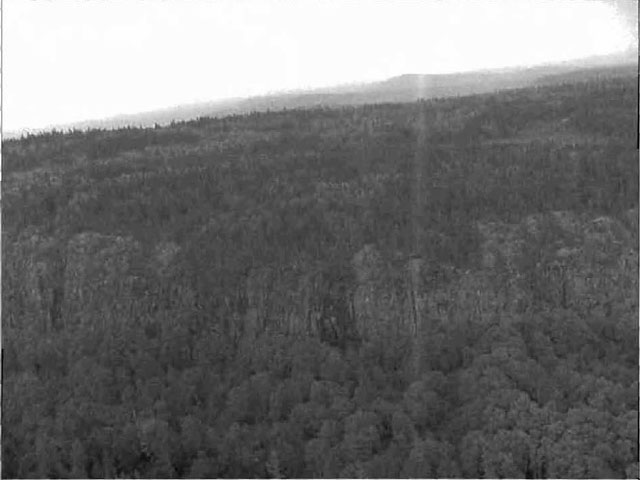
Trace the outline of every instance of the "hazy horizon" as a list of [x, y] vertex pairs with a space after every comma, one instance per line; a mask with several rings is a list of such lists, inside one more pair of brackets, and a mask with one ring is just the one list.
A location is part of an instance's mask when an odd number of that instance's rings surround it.
[[3, 15], [3, 131], [37, 130], [197, 103], [382, 80], [404, 74], [462, 73], [470, 71], [539, 65], [626, 52], [637, 54], [637, 12], [632, 1], [557, 1], [527, 0], [375, 3], [302, 1], [295, 4], [278, 1], [161, 2], [53, 3], [5, 0]]

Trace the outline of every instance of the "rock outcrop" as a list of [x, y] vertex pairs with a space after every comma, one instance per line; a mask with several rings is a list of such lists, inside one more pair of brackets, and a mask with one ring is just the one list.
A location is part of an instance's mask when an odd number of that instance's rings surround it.
[[134, 286], [136, 279], [133, 266], [140, 252], [140, 245], [132, 239], [113, 235], [105, 235], [92, 232], [84, 232], [71, 238], [67, 245], [64, 278], [64, 299], [62, 311], [66, 321], [75, 324], [82, 324], [88, 321], [94, 322], [100, 319], [129, 318]]
[[3, 242], [2, 252], [3, 256], [2, 268], [3, 272], [3, 325], [7, 327], [34, 328], [45, 332], [57, 327], [62, 320], [60, 312], [63, 293], [61, 287], [64, 263], [59, 246], [54, 238], [45, 235], [34, 229], [27, 229], [13, 243]]
[[590, 309], [594, 304], [608, 301], [604, 297], [617, 292], [636, 297], [637, 288], [637, 265], [638, 253], [634, 232], [629, 229], [633, 223], [606, 216], [591, 217], [560, 211], [543, 215], [530, 215], [517, 224], [491, 223], [479, 224], [479, 230], [483, 236], [482, 253], [482, 268], [488, 272], [502, 271], [506, 309], [522, 309], [529, 305], [547, 303], [567, 308]]

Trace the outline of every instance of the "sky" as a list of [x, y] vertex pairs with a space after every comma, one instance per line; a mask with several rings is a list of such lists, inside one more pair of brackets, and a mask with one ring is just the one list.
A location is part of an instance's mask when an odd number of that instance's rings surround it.
[[637, 48], [637, 0], [422, 0], [418, 1], [334, 0], [113, 0], [4, 0], [2, 4], [2, 128], [9, 131], [50, 126], [157, 109], [181, 104], [263, 94], [270, 92], [379, 80], [406, 73], [444, 73], [553, 62]]

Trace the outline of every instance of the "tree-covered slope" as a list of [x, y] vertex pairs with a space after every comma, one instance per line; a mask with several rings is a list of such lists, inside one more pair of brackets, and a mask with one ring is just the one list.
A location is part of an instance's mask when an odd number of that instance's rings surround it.
[[407, 103], [288, 111], [199, 120], [160, 128], [44, 134], [3, 142], [2, 306], [3, 368], [3, 476], [10, 477], [638, 477], [638, 239], [637, 78], [615, 74], [555, 85], [484, 95]]

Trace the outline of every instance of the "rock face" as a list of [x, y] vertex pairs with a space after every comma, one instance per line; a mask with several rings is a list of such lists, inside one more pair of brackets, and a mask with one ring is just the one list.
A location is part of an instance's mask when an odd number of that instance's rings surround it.
[[269, 286], [273, 284], [274, 279], [272, 270], [268, 268], [262, 268], [260, 269], [252, 269], [247, 276], [246, 285], [247, 312], [244, 320], [245, 326], [245, 334], [251, 338], [255, 338], [264, 328], [265, 322], [269, 316], [270, 304], [269, 294], [270, 290]]
[[73, 236], [69, 241], [66, 250], [66, 266], [64, 276], [64, 299], [62, 307], [63, 314], [67, 321], [74, 324], [82, 323], [89, 319], [94, 321], [98, 318], [114, 317], [126, 313], [120, 309], [128, 309], [135, 280], [132, 270], [132, 266], [140, 248], [139, 244], [130, 238], [87, 232]]
[[605, 216], [591, 217], [559, 211], [544, 215], [530, 215], [518, 224], [484, 223], [478, 226], [483, 237], [482, 252], [482, 266], [488, 272], [502, 270], [505, 289], [502, 293], [505, 308], [518, 310], [532, 304], [548, 303], [566, 308], [589, 309], [596, 303], [606, 302], [605, 297], [617, 292], [635, 297], [634, 288], [637, 294], [637, 261], [638, 255], [634, 232], [629, 228], [633, 223]]
[[159, 242], [154, 249], [154, 269], [156, 274], [161, 277], [164, 277], [170, 274], [170, 268], [176, 257], [180, 251], [180, 247], [174, 242]]
[[58, 246], [53, 238], [44, 235], [32, 229], [27, 229], [14, 243], [3, 242], [2, 254], [4, 259], [2, 263], [4, 287], [3, 292], [3, 325], [7, 327], [35, 328], [46, 332], [55, 327], [60, 318], [61, 291], [60, 286], [63, 273], [63, 263]]
[[320, 310], [321, 275], [317, 272], [304, 272], [294, 268], [285, 268], [277, 269], [272, 266], [254, 267], [249, 271], [246, 277], [243, 295], [246, 299], [246, 311], [242, 320], [242, 336], [252, 339], [264, 331], [269, 331], [296, 335], [300, 334], [309, 335], [316, 335]]
[[32, 231], [26, 231], [12, 244], [3, 249], [4, 258], [5, 281], [10, 282], [12, 298], [8, 299], [7, 325], [11, 327], [19, 319], [23, 327], [34, 327], [45, 333], [96, 319], [96, 312], [112, 315], [132, 297], [130, 268], [133, 257], [139, 249], [137, 244], [131, 240], [115, 236], [107, 236], [94, 233], [84, 233], [74, 236], [65, 246], [54, 239]]
[[394, 259], [393, 265], [388, 265], [374, 246], [368, 245], [353, 256], [352, 265], [357, 279], [353, 299], [355, 324], [358, 337], [363, 340], [384, 339], [395, 337], [407, 337], [416, 334], [425, 315], [428, 297], [428, 288], [424, 281], [425, 263], [423, 259], [417, 258], [406, 260], [400, 256]]
[[[606, 216], [586, 216], [563, 212], [527, 216], [517, 223], [486, 222], [477, 224], [482, 237], [479, 269], [462, 271], [418, 258], [385, 259], [373, 245], [366, 245], [353, 256], [350, 263], [333, 267], [305, 265], [254, 267], [238, 280], [236, 297], [220, 300], [228, 303], [227, 330], [235, 338], [245, 338], [249, 342], [264, 331], [315, 336], [339, 345], [344, 339], [383, 340], [396, 336], [420, 338], [433, 323], [454, 321], [464, 314], [473, 322], [488, 322], [499, 313], [521, 313], [532, 308], [561, 307], [586, 312], [594, 308], [637, 308], [638, 273], [637, 216], [636, 208], [618, 219]], [[14, 241], [3, 244], [3, 279], [9, 287], [3, 290], [3, 325], [27, 327], [46, 332], [88, 324], [143, 317], [156, 318], [157, 310], [186, 311], [199, 305], [191, 285], [182, 278], [180, 246], [171, 242], [160, 242], [144, 256], [141, 245], [132, 238], [86, 232], [71, 237], [65, 244], [30, 228]]]
[[352, 313], [351, 302], [352, 292], [351, 281], [331, 271], [307, 266], [306, 268], [266, 266], [250, 270], [246, 278], [245, 295], [247, 308], [242, 321], [242, 336], [251, 339], [265, 331], [296, 335], [306, 335], [317, 336], [331, 342], [337, 342], [351, 334]]
[[380, 333], [383, 320], [380, 316], [382, 312], [381, 308], [382, 272], [382, 260], [380, 255], [372, 245], [367, 245], [354, 256], [352, 262], [356, 277], [357, 283], [354, 294], [354, 300], [355, 328], [360, 338], [367, 339]]

